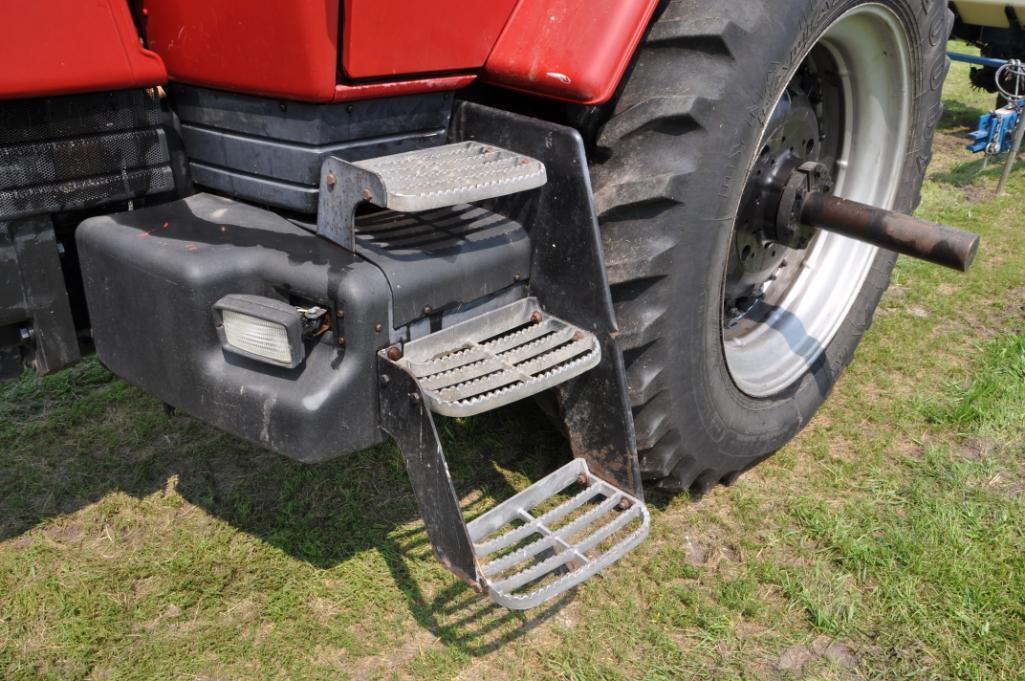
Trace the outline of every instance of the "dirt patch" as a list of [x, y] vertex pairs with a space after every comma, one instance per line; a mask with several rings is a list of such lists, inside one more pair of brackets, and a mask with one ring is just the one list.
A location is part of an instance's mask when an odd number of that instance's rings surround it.
[[736, 624], [734, 630], [736, 637], [742, 640], [753, 639], [766, 634], [769, 630], [764, 626], [754, 622], [742, 621]]
[[80, 545], [84, 537], [84, 533], [78, 525], [69, 523], [46, 527], [42, 532], [43, 537], [56, 548], [68, 548], [74, 545]]
[[993, 190], [984, 186], [976, 185], [968, 185], [963, 188], [963, 195], [965, 200], [970, 203], [979, 203], [984, 202], [993, 198]]
[[963, 458], [971, 460], [981, 460], [989, 457], [994, 451], [997, 446], [995, 442], [986, 438], [972, 438], [960, 447], [960, 454]]
[[1005, 295], [1008, 302], [1003, 311], [1008, 318], [1018, 320], [1025, 320], [1025, 287], [1012, 290]]
[[688, 535], [685, 539], [683, 547], [686, 557], [686, 562], [691, 565], [696, 566], [703, 565], [707, 562], [708, 556], [707, 550], [696, 541], [692, 536]]
[[843, 642], [822, 636], [817, 638], [809, 645], [796, 645], [786, 649], [781, 655], [777, 663], [777, 670], [793, 673], [799, 673], [808, 664], [817, 660], [826, 660], [843, 669], [854, 669], [857, 665], [857, 659], [850, 646]]
[[[377, 655], [354, 661], [349, 661], [344, 664], [345, 671], [354, 679], [375, 678], [381, 676], [393, 676], [401, 673], [403, 668], [411, 662], [424, 650], [438, 644], [439, 639], [428, 631], [421, 629], [407, 641], [392, 649], [385, 655]], [[331, 664], [334, 660], [329, 658], [316, 660], [322, 663]]]
[[907, 313], [914, 317], [919, 318], [929, 318], [931, 315], [930, 311], [924, 307], [920, 305], [912, 305], [907, 308]]

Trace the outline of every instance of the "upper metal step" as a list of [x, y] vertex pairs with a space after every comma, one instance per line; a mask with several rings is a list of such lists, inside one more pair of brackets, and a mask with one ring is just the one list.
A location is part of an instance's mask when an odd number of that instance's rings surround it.
[[355, 240], [355, 209], [361, 202], [401, 212], [419, 212], [476, 202], [538, 188], [547, 183], [546, 167], [541, 161], [495, 146], [472, 141], [451, 144], [350, 163], [335, 157], [325, 160], [322, 170], [318, 219], [318, 233], [347, 248], [352, 248]]
[[569, 380], [596, 366], [601, 358], [600, 345], [594, 335], [543, 312], [535, 298], [528, 298], [408, 343], [403, 347], [403, 356], [397, 362], [415, 377], [432, 411], [446, 416], [461, 417], [482, 413], [536, 394]]
[[473, 202], [533, 189], [544, 185], [547, 180], [545, 166], [539, 161], [507, 150], [473, 141], [458, 143], [355, 162], [354, 165], [378, 176], [385, 191], [383, 196], [374, 198], [371, 202], [390, 209], [403, 212], [415, 212]]

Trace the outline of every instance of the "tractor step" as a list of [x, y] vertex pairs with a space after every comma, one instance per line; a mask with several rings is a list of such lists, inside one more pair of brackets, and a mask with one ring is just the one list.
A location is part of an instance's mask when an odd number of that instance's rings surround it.
[[650, 515], [644, 503], [593, 475], [583, 459], [574, 460], [469, 523], [467, 527], [485, 587], [494, 601], [509, 609], [525, 609], [534, 607], [572, 588], [617, 561], [646, 538], [650, 527]]
[[601, 361], [601, 348], [594, 334], [580, 329], [542, 311], [536, 299], [528, 298], [407, 343], [404, 347], [402, 358], [396, 361], [417, 380], [431, 411], [449, 417], [464, 417], [482, 413], [520, 400], [561, 384], [595, 367]]
[[350, 163], [335, 157], [327, 158], [322, 167], [317, 232], [351, 251], [354, 247], [356, 226], [354, 217], [357, 206], [366, 203], [401, 212], [420, 212], [481, 201], [535, 189], [547, 183], [547, 171], [542, 161], [495, 146], [473, 141], [465, 141], [451, 144]]
[[546, 183], [546, 172], [544, 164], [534, 159], [490, 145], [472, 141], [458, 143], [355, 162], [353, 165], [376, 175], [384, 188], [384, 195], [370, 201], [379, 206], [402, 212], [417, 212], [479, 201], [537, 188]]
[[[450, 132], [452, 139], [487, 141], [453, 146], [451, 158], [442, 147], [416, 157], [433, 161], [395, 164], [401, 171], [436, 179], [454, 174], [441, 184], [451, 190], [451, 201], [477, 200], [485, 188], [491, 197], [539, 185], [537, 192], [491, 203], [485, 208], [499, 215], [525, 218], [531, 250], [529, 267], [517, 268], [528, 297], [439, 330], [435, 325], [446, 318], [431, 316], [431, 334], [423, 324], [410, 328], [411, 340], [378, 350], [378, 391], [380, 426], [399, 446], [433, 551], [439, 562], [476, 590], [509, 609], [529, 609], [562, 594], [620, 559], [648, 535], [650, 520], [641, 481], [633, 419], [609, 284], [606, 275], [583, 142], [578, 131], [463, 102], [456, 110]], [[551, 388], [574, 456], [568, 464], [468, 522], [451, 479], [436, 421], [439, 415], [461, 417], [483, 413]], [[338, 243], [356, 242], [356, 233], [346, 233], [353, 195], [382, 206], [400, 193], [389, 163], [374, 161], [351, 164], [332, 158], [324, 162], [318, 232]], [[415, 197], [430, 195], [428, 180], [414, 179], [405, 193]], [[364, 243], [369, 216], [360, 215], [359, 244]], [[406, 206], [425, 207], [418, 197]]]

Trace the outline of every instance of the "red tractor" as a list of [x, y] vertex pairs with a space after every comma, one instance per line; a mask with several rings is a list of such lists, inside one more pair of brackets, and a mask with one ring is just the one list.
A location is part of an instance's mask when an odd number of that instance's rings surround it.
[[[317, 463], [394, 438], [402, 452], [435, 554], [452, 571], [506, 607], [529, 608], [575, 585], [618, 559], [647, 535], [649, 520], [641, 485], [701, 492], [737, 476], [787, 443], [808, 423], [850, 360], [888, 283], [897, 252], [964, 270], [975, 256], [977, 237], [913, 218], [937, 122], [952, 16], [943, 0], [432, 0], [53, 0], [0, 6], [0, 361], [4, 375], [18, 375], [24, 363], [50, 373], [93, 351], [111, 371], [178, 410], [297, 460]], [[476, 415], [543, 392], [572, 447], [572, 462], [467, 524], [451, 483], [433, 419]]]

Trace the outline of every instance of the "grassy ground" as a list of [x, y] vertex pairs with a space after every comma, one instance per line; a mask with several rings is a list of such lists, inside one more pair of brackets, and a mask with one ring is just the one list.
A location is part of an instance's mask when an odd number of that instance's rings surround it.
[[[390, 445], [321, 467], [304, 467], [241, 443], [186, 417], [169, 418], [155, 401], [111, 376], [92, 360], [44, 381], [29, 377], [0, 387], [0, 677], [11, 678], [121, 679], [358, 678], [1022, 678], [1025, 667], [1025, 324], [1025, 177], [1018, 171], [1008, 198], [992, 199], [998, 167], [979, 174], [979, 161], [962, 150], [961, 135], [992, 98], [968, 90], [966, 68], [954, 66], [921, 214], [983, 233], [986, 243], [975, 271], [965, 278], [902, 258], [870, 334], [828, 405], [798, 440], [730, 488], [719, 488], [699, 502], [656, 496], [652, 538], [608, 574], [542, 611], [518, 616], [487, 606], [432, 560], [398, 454]], [[529, 404], [465, 422], [446, 422], [444, 436], [458, 486], [470, 505], [505, 495], [565, 460], [566, 446]]]

